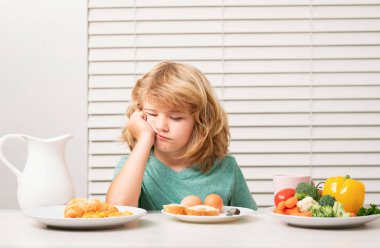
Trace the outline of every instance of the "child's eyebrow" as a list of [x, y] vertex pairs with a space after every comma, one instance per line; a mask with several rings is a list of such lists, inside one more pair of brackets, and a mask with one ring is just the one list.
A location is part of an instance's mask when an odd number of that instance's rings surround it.
[[[187, 112], [181, 111], [172, 110], [167, 113], [176, 114], [184, 114]], [[144, 111], [157, 111], [159, 110], [148, 108], [143, 108]]]
[[143, 108], [143, 110], [156, 111], [155, 109], [145, 108]]

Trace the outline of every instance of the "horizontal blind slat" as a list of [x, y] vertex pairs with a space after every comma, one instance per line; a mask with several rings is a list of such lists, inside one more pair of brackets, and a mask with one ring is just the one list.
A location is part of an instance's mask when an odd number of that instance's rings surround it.
[[[183, 8], [179, 7], [161, 8], [146, 8], [140, 7], [136, 8], [136, 13], [134, 16], [134, 8], [116, 8], [90, 9], [88, 17], [88, 21], [132, 21], [135, 15], [137, 21], [144, 20], [156, 21], [163, 20], [212, 20], [224, 18], [224, 20], [235, 19], [254, 19], [258, 20], [273, 19], [309, 19], [310, 14], [308, 6], [299, 6], [279, 7], [275, 6], [269, 7], [254, 7], [249, 6], [239, 7], [233, 7], [225, 6], [223, 12], [223, 17], [219, 6], [211, 7], [190, 7]], [[313, 19], [331, 19], [348, 18], [352, 19], [357, 18], [380, 18], [380, 6], [314, 6], [313, 11]], [[195, 11], [197, 14], [193, 15]]]
[[[219, 99], [230, 100], [245, 100], [249, 99], [262, 100], [270, 100], [274, 99], [279, 100], [285, 99], [286, 100], [295, 100], [293, 99], [301, 100], [310, 99], [310, 87], [285, 87], [281, 88], [267, 87], [262, 87], [258, 88], [254, 87], [236, 87], [226, 88], [214, 87], [214, 90]], [[333, 100], [346, 99], [352, 100], [359, 99], [380, 99], [380, 85], [378, 86], [361, 86], [343, 87], [319, 87], [317, 86], [313, 87], [312, 98], [316, 100], [321, 99], [335, 99]], [[91, 89], [88, 97], [89, 101], [130, 101], [131, 97], [131, 89]]]
[[[310, 37], [309, 33], [271, 33], [265, 34], [255, 33], [233, 34], [224, 34], [224, 40], [220, 39], [220, 34], [206, 34], [157, 34], [151, 35], [135, 34], [125, 35], [98, 35], [89, 37], [89, 48], [118, 48], [127, 47], [132, 48], [136, 47], [140, 48], [147, 47], [216, 47], [220, 46], [229, 47], [274, 47], [309, 46], [310, 42]], [[380, 41], [380, 32], [374, 32], [348, 33], [341, 32], [339, 33], [319, 33], [313, 34], [313, 47], [326, 46], [343, 46], [378, 45]]]
[[[276, 169], [276, 167], [308, 167], [310, 163], [310, 155], [307, 153], [300, 153], [296, 154], [233, 154], [240, 166], [251, 166], [255, 167], [262, 166], [268, 166], [268, 170]], [[380, 166], [380, 153], [347, 153], [343, 154], [335, 153], [329, 153], [327, 154], [313, 154], [313, 162], [314, 166], [324, 167], [333, 166], [337, 167], [358, 166]], [[91, 168], [108, 167], [113, 168], [122, 157], [119, 155], [113, 155], [108, 154], [104, 155], [89, 155], [89, 167]], [[126, 150], [124, 155], [129, 154]]]
[[[191, 0], [183, 0], [179, 1], [175, 0], [162, 0], [158, 1], [152, 0], [139, 0], [135, 1], [131, 0], [90, 0], [88, 6], [90, 8], [108, 7], [106, 8], [122, 7], [143, 6], [148, 7], [177, 6], [220, 6], [221, 3], [220, 0], [209, 0], [199, 1], [195, 2]], [[308, 0], [254, 0], [256, 1], [248, 0], [225, 0], [224, 3], [225, 6], [308, 6], [311, 2]], [[321, 6], [337, 5], [341, 6], [350, 5], [367, 5], [380, 4], [378, 0], [314, 0], [312, 4], [316, 6], [323, 5]]]
[[[270, 194], [273, 193], [273, 181], [271, 180], [258, 180], [256, 181], [247, 181], [247, 184], [250, 190], [253, 194], [258, 193], [266, 193]], [[109, 186], [111, 182], [111, 180], [107, 180], [109, 181], [91, 181], [89, 184], [89, 192], [90, 192], [94, 194], [106, 194]], [[373, 193], [380, 193], [378, 187], [378, 183], [380, 182], [380, 178], [376, 180], [361, 180], [361, 182], [365, 184], [366, 188], [366, 194]], [[319, 182], [323, 182], [324, 181], [314, 180], [314, 181], [317, 185]]]
[[[309, 126], [310, 121], [308, 114], [286, 114], [229, 114], [229, 121], [230, 127], [274, 127], [289, 126], [293, 127], [304, 126]], [[367, 126], [380, 126], [380, 115], [377, 113], [331, 113], [329, 114], [313, 114], [313, 126], [317, 127], [321, 126], [328, 127]], [[90, 128], [119, 128], [123, 126], [127, 123], [127, 118], [123, 115], [89, 115], [88, 126]]]
[[[380, 171], [380, 167], [373, 167], [360, 166], [356, 167], [316, 167], [312, 169], [313, 177], [318, 178], [325, 179], [334, 175], [344, 175], [349, 174], [353, 178], [363, 178], [375, 180], [379, 180]], [[242, 172], [247, 180], [257, 180], [272, 179], [274, 175], [282, 175], [286, 174], [295, 175], [308, 175], [310, 172], [310, 168], [306, 167], [276, 167], [276, 171], [272, 170], [268, 170], [268, 168], [264, 167], [243, 167]], [[89, 173], [89, 180], [112, 180], [114, 171], [112, 168], [100, 168], [96, 169], [92, 169]]]
[[[90, 35], [111, 34], [131, 34], [136, 32], [138, 34], [163, 34], [174, 33], [178, 34], [185, 33], [222, 33], [222, 31], [226, 33], [278, 33], [301, 32], [310, 32], [310, 24], [308, 19], [304, 20], [224, 20], [223, 31], [219, 20], [214, 21], [210, 20], [170, 21], [156, 21], [152, 22], [148, 21], [128, 22], [114, 21], [116, 22], [95, 22], [89, 23], [89, 29], [88, 31]], [[361, 19], [327, 20], [313, 20], [313, 30], [316, 32], [367, 32], [380, 31], [380, 19], [369, 19], [365, 20]]]
[[[251, 141], [241, 140], [239, 141], [231, 140], [229, 149], [231, 153], [305, 153], [309, 153], [310, 149], [310, 140], [292, 140], [291, 142], [280, 140], [267, 140]], [[334, 153], [339, 152], [343, 153], [368, 152], [372, 153], [376, 152], [380, 152], [380, 140], [313, 140], [313, 153]], [[90, 154], [122, 154], [126, 152], [127, 148], [125, 144], [110, 142], [89, 142], [88, 150]]]
[[[231, 140], [282, 140], [280, 139], [289, 140], [295, 140], [299, 139], [310, 140], [310, 127], [240, 127], [236, 128], [231, 126], [230, 130], [231, 134]], [[313, 132], [312, 137], [314, 140], [327, 139], [333, 140], [340, 139], [380, 139], [380, 127], [313, 127]], [[122, 129], [116, 128], [118, 129], [96, 129], [90, 130], [88, 139], [91, 141], [117, 141], [121, 136]]]
[[[286, 100], [282, 101], [278, 100], [264, 101], [224, 101], [224, 107], [227, 113], [308, 113], [310, 108], [308, 100]], [[322, 112], [340, 113], [361, 112], [373, 112], [380, 113], [380, 100], [315, 100], [313, 103], [313, 110], [315, 113]], [[128, 103], [121, 102], [89, 102], [89, 114], [124, 114]]]
[[[251, 48], [247, 47], [235, 48], [224, 48], [224, 54], [221, 48], [216, 47], [214, 48], [206, 47], [208, 48], [137, 48], [135, 57], [135, 48], [101, 49], [90, 49], [89, 54], [89, 61], [93, 62], [120, 61], [130, 61], [135, 59], [142, 60], [158, 60], [162, 59], [171, 60], [211, 60], [220, 59], [224, 56], [224, 60], [284, 60], [309, 59], [310, 55], [310, 47], [265, 47]], [[377, 46], [366, 46], [346, 47], [333, 46], [329, 47], [321, 47], [313, 49], [314, 59], [373, 59], [380, 58], [380, 48]]]
[[[226, 60], [223, 67], [222, 62], [217, 60], [215, 61], [192, 61], [188, 60], [187, 63], [198, 67], [205, 68], [205, 73], [222, 73], [224, 67], [225, 73], [306, 73], [310, 68], [310, 62], [307, 60], [264, 60], [260, 61], [248, 60], [236, 61]], [[318, 60], [313, 63], [316, 72], [380, 72], [380, 59], [367, 60], [361, 59], [352, 59], [342, 60], [337, 59], [335, 60]], [[124, 74], [134, 72], [135, 68], [133, 62], [123, 62], [114, 61], [110, 62], [92, 62], [89, 66], [89, 74]], [[136, 71], [138, 74], [142, 74], [150, 69], [160, 61], [141, 61], [136, 63]]]
[[[206, 74], [207, 78], [214, 87], [220, 87], [224, 85], [226, 87], [240, 87], [244, 86], [257, 87], [280, 87], [309, 86], [310, 76], [308, 73], [298, 74], [294, 73], [290, 74], [281, 74], [277, 73], [275, 74], [224, 74], [222, 80], [222, 74]], [[376, 73], [313, 73], [313, 87], [324, 86], [328, 87], [333, 86], [351, 86], [374, 85], [380, 85], [380, 72]], [[136, 80], [134, 75], [91, 75], [89, 78], [89, 85], [90, 89], [99, 88], [132, 88]]]

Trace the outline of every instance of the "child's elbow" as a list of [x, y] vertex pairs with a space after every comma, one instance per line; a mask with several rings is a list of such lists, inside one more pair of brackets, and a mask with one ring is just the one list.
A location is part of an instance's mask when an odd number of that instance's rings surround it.
[[122, 199], [121, 197], [118, 197], [112, 194], [108, 193], [107, 192], [106, 201], [108, 203], [114, 205], [125, 206], [138, 207], [138, 201], [134, 201], [126, 199]]

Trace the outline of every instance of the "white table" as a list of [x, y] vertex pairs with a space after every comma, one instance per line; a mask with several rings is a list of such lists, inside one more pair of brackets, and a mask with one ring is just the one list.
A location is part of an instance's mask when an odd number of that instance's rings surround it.
[[293, 227], [273, 219], [261, 210], [256, 214], [234, 222], [214, 224], [204, 224], [186, 223], [171, 219], [158, 212], [149, 212], [139, 220], [127, 224], [120, 228], [104, 230], [68, 230], [50, 229], [25, 216], [19, 210], [0, 210], [0, 247], [293, 247], [342, 247], [346, 248], [355, 247], [379, 247], [380, 241], [380, 219], [360, 227], [344, 229], [310, 229]]

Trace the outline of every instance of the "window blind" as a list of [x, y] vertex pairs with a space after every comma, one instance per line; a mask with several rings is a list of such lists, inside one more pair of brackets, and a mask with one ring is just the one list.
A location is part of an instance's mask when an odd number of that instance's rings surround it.
[[194, 65], [205, 73], [228, 114], [231, 131], [230, 153], [236, 157], [258, 206], [268, 206], [273, 204], [272, 176], [278, 174], [310, 174], [317, 183], [331, 176], [350, 174], [354, 178], [361, 180], [366, 184], [366, 203], [379, 203], [380, 187], [380, 0], [250, 0], [233, 0], [180, 1], [168, 0], [151, 1], [145, 0], [89, 0], [88, 5], [88, 89], [88, 139], [89, 197], [104, 198], [113, 176], [114, 167], [122, 155], [130, 153], [127, 145], [120, 141], [121, 129], [127, 121], [125, 113], [136, 78], [150, 69], [161, 60], [174, 60]]

